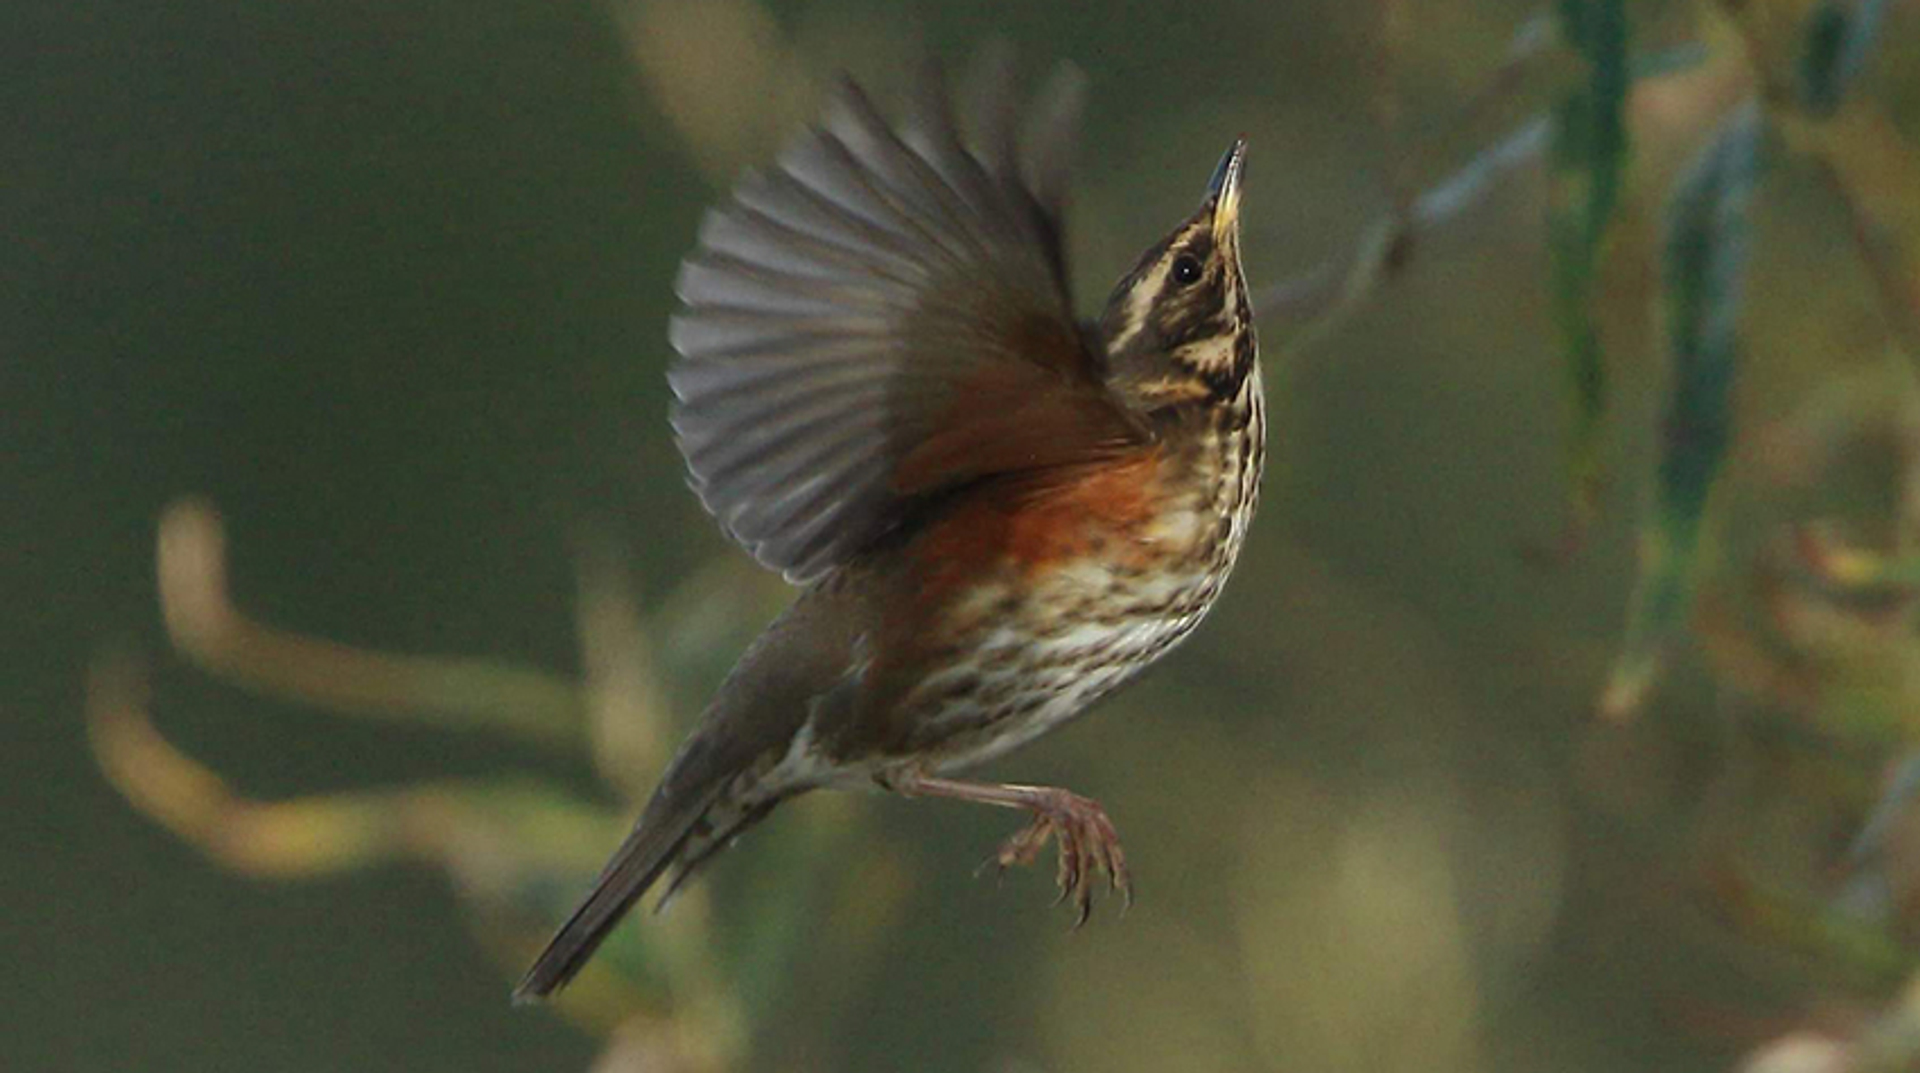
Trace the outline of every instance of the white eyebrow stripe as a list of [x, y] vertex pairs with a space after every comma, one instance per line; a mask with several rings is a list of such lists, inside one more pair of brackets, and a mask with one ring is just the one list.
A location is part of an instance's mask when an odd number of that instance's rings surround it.
[[[1210, 241], [1211, 224], [1207, 218], [1192, 221], [1168, 240], [1166, 247], [1152, 265], [1136, 278], [1126, 293], [1121, 329], [1106, 343], [1111, 352], [1122, 351], [1135, 342], [1147, 326], [1155, 304], [1166, 297], [1173, 264], [1200, 235], [1207, 235]], [[1231, 263], [1238, 249], [1208, 241], [1207, 255], [1203, 260], [1208, 279], [1220, 281], [1224, 287], [1238, 280]]]
[[1148, 315], [1155, 300], [1164, 286], [1171, 259], [1165, 255], [1128, 291], [1124, 313], [1123, 330], [1109, 342], [1110, 349], [1117, 351], [1124, 348], [1146, 328]]

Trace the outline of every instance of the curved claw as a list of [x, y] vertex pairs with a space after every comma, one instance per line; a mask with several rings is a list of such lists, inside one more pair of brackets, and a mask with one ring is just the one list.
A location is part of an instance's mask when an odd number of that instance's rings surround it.
[[995, 870], [995, 879], [997, 885], [1004, 877], [1006, 866], [996, 854], [985, 859], [974, 869], [973, 876], [977, 880], [991, 868]]
[[919, 767], [905, 766], [883, 773], [879, 780], [888, 788], [904, 795], [941, 797], [1022, 809], [1034, 815], [1031, 823], [1007, 839], [993, 856], [976, 870], [976, 876], [992, 864], [1002, 874], [1009, 866], [1031, 864], [1049, 839], [1058, 839], [1057, 905], [1071, 898], [1076, 908], [1076, 930], [1091, 916], [1095, 873], [1105, 872], [1109, 890], [1123, 896], [1123, 912], [1133, 901], [1131, 881], [1119, 839], [1112, 822], [1097, 801], [1057, 788], [969, 782], [936, 776]]
[[1131, 880], [1116, 830], [1097, 801], [1055, 789], [1030, 805], [1035, 814], [1033, 823], [1010, 837], [988, 863], [997, 864], [1002, 872], [1011, 865], [1031, 863], [1050, 837], [1058, 842], [1057, 892], [1055, 906], [1071, 901], [1074, 908], [1073, 930], [1079, 930], [1091, 916], [1096, 875], [1105, 872], [1109, 891], [1122, 896], [1122, 912], [1133, 903]]

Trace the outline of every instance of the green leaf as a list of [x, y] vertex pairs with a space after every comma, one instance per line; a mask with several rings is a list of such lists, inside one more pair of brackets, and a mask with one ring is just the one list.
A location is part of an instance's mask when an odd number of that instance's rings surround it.
[[1604, 242], [1618, 203], [1628, 152], [1624, 107], [1632, 76], [1629, 60], [1629, 33], [1624, 0], [1560, 0], [1557, 11], [1561, 35], [1586, 63], [1588, 78], [1568, 89], [1552, 107], [1548, 227], [1554, 315], [1565, 360], [1567, 408], [1571, 424], [1567, 444], [1567, 472], [1578, 524], [1592, 515], [1602, 472], [1600, 444], [1608, 393], [1606, 366], [1592, 307]]
[[1667, 644], [1686, 626], [1692, 606], [1702, 518], [1730, 441], [1732, 390], [1739, 359], [1738, 323], [1751, 235], [1750, 210], [1765, 125], [1757, 103], [1749, 101], [1724, 122], [1705, 151], [1682, 178], [1669, 209], [1663, 254], [1672, 381], [1664, 411], [1651, 514], [1644, 524], [1640, 561], [1625, 638], [1601, 703], [1603, 714], [1622, 719], [1637, 710], [1658, 672]]
[[1885, 0], [1863, 0], [1857, 6], [1844, 4], [1838, 0], [1822, 0], [1807, 16], [1802, 36], [1802, 48], [1798, 72], [1801, 103], [1813, 115], [1825, 117], [1837, 111], [1876, 41], [1885, 11]]

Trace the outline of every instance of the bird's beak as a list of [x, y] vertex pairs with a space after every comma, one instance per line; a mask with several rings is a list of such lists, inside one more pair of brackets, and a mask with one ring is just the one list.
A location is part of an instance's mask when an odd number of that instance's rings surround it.
[[1212, 229], [1217, 241], [1237, 234], [1237, 228], [1247, 142], [1243, 137], [1236, 140], [1220, 161], [1209, 183], [1208, 197], [1212, 205]]

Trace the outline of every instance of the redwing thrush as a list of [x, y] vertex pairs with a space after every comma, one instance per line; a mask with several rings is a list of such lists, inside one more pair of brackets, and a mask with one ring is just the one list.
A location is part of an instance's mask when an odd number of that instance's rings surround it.
[[783, 800], [820, 786], [863, 787], [1025, 809], [1034, 820], [997, 853], [999, 866], [1031, 862], [1050, 837], [1059, 840], [1059, 884], [1085, 920], [1097, 870], [1125, 894], [1129, 877], [1114, 828], [1097, 802], [1059, 789], [965, 781], [950, 777], [1065, 723], [1168, 651], [1204, 617], [1233, 566], [1255, 507], [1263, 459], [1263, 392], [1238, 239], [1244, 140], [1220, 161], [1201, 207], [1145, 253], [1116, 287], [1097, 323], [1075, 319], [1061, 232], [1067, 165], [1083, 96], [1081, 79], [1064, 67], [1021, 122], [1003, 65], [981, 79], [970, 144], [962, 139], [939, 76], [928, 77], [906, 121], [890, 127], [856, 85], [843, 84], [822, 120], [765, 171], [742, 178], [729, 204], [708, 214], [676, 285], [685, 308], [671, 321], [673, 424], [698, 496], [733, 538], [804, 591], [742, 656], [671, 763], [627, 840], [515, 991], [520, 1000], [547, 995], [568, 982], [633, 902], [671, 869], [668, 893]]

